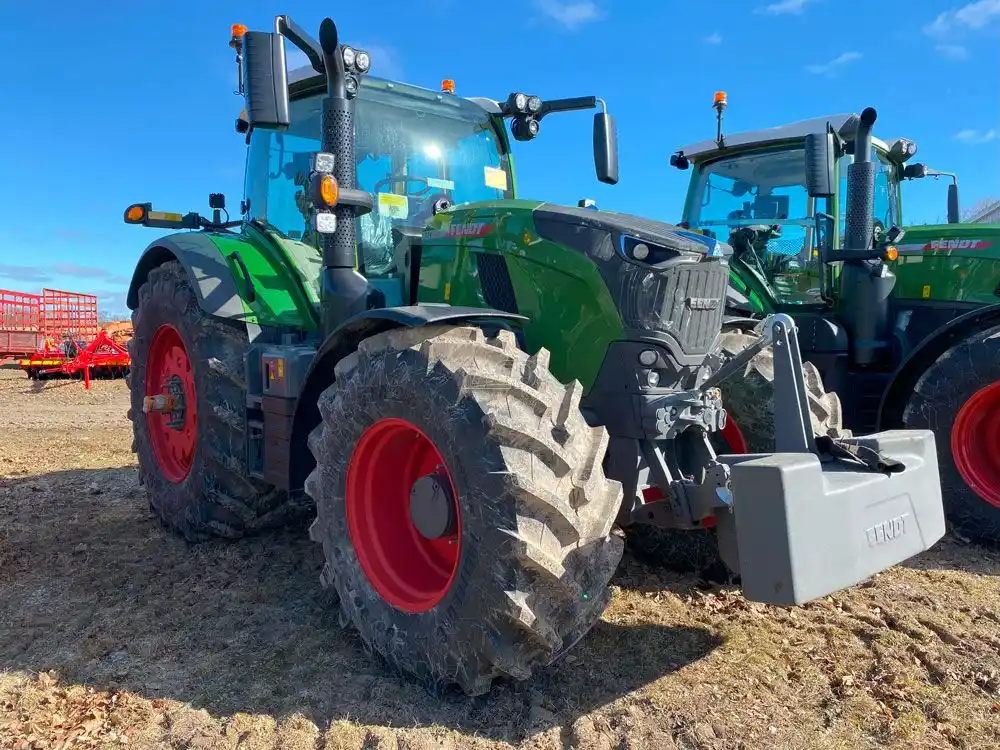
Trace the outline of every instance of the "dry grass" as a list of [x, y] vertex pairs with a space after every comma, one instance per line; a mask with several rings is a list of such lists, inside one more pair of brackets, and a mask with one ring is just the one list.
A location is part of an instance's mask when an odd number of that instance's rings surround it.
[[393, 750], [484, 748], [651, 748], [988, 748], [1000, 746], [1000, 587], [997, 555], [948, 539], [915, 563], [888, 571], [867, 585], [795, 610], [750, 604], [732, 589], [699, 590], [694, 581], [625, 560], [615, 581], [615, 596], [602, 621], [561, 664], [523, 685], [500, 685], [485, 698], [433, 697], [365, 655], [355, 635], [336, 626], [334, 602], [318, 587], [319, 553], [300, 528], [237, 543], [211, 543], [193, 547], [163, 531], [151, 517], [133, 467], [124, 383], [96, 381], [88, 394], [79, 382], [30, 383], [20, 372], [0, 370], [0, 748], [385, 748]]

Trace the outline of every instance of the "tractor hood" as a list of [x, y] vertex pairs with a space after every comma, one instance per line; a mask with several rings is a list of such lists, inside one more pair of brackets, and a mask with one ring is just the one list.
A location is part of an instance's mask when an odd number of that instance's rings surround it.
[[929, 301], [955, 301], [979, 304], [996, 304], [1000, 299], [1000, 224], [957, 223], [938, 225], [923, 225], [906, 228], [904, 237], [898, 245], [899, 257], [892, 267], [897, 279], [895, 290], [896, 298]]
[[[618, 252], [625, 252], [627, 246], [631, 247], [640, 243], [650, 246], [651, 255], [641, 259], [630, 254], [633, 259], [653, 262], [658, 253], [666, 260], [666, 254], [721, 256], [729, 254], [730, 248], [723, 243], [699, 233], [683, 229], [671, 224], [629, 214], [586, 208], [570, 207], [544, 203], [535, 208], [534, 219], [536, 227], [543, 236], [554, 233], [563, 234], [556, 226], [584, 228], [604, 230]], [[544, 230], [546, 226], [550, 227], [549, 233]]]

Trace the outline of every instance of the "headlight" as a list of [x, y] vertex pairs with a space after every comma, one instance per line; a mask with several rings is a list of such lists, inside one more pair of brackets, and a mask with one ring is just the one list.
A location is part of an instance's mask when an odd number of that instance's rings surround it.
[[518, 93], [515, 97], [515, 107], [520, 111], [525, 111], [527, 107], [527, 103], [528, 99], [523, 93]]
[[643, 243], [637, 243], [632, 250], [632, 256], [638, 260], [645, 260], [649, 255], [649, 246]]
[[343, 48], [343, 60], [346, 67], [350, 67], [354, 66], [356, 59], [356, 53], [354, 49], [345, 45]]
[[370, 57], [368, 53], [364, 51], [359, 51], [356, 56], [356, 65], [359, 72], [363, 73], [367, 72], [370, 66]]
[[540, 110], [542, 103], [540, 98], [536, 96], [533, 96], [527, 99], [527, 108], [530, 113], [535, 114]]

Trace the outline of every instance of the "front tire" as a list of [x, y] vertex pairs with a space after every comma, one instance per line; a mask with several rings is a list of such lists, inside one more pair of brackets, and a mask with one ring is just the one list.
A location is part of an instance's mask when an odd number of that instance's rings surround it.
[[1000, 542], [1000, 325], [973, 334], [949, 348], [920, 377], [904, 411], [904, 427], [933, 430], [935, 436], [946, 514], [954, 529], [964, 536], [979, 542], [993, 544]]
[[[495, 677], [522, 679], [558, 658], [593, 626], [609, 601], [608, 583], [622, 555], [622, 541], [610, 532], [621, 502], [621, 485], [605, 478], [601, 464], [609, 440], [605, 430], [588, 426], [579, 409], [580, 385], [559, 383], [548, 371], [546, 350], [528, 358], [507, 330], [489, 339], [479, 327], [400, 329], [373, 336], [336, 366], [336, 380], [319, 398], [322, 423], [311, 433], [308, 444], [317, 462], [305, 485], [318, 507], [310, 537], [322, 545], [326, 561], [321, 580], [339, 592], [342, 625], [353, 624], [367, 646], [397, 668], [434, 687], [457, 683], [470, 696], [488, 691]], [[441, 488], [449, 488], [455, 523], [432, 542], [418, 532], [409, 510], [411, 481], [435, 472]]]
[[[287, 494], [248, 477], [245, 410], [246, 388], [243, 372], [243, 356], [249, 341], [244, 328], [229, 321], [207, 316], [200, 308], [183, 266], [172, 260], [152, 270], [139, 291], [139, 303], [132, 315], [134, 337], [127, 343], [132, 362], [127, 379], [131, 400], [128, 416], [133, 424], [133, 450], [137, 455], [141, 482], [147, 487], [151, 510], [165, 525], [193, 543], [215, 536], [238, 538], [258, 530], [286, 523], [294, 513]], [[143, 413], [144, 397], [162, 392], [171, 388], [185, 402], [173, 413]]]

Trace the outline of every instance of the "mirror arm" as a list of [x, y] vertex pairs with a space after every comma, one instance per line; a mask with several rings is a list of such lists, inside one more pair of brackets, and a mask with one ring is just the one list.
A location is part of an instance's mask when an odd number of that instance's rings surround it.
[[282, 35], [290, 41], [306, 55], [315, 71], [321, 74], [325, 74], [325, 67], [322, 49], [318, 42], [314, 39], [289, 17], [285, 15], [275, 17], [275, 33]]
[[539, 111], [534, 118], [540, 122], [545, 115], [558, 112], [564, 112], [585, 110], [595, 108], [599, 101], [602, 106], [602, 111], [606, 114], [606, 105], [603, 101], [594, 96], [589, 96], [585, 97], [577, 97], [561, 99], [547, 100], [542, 100], [542, 105]]

